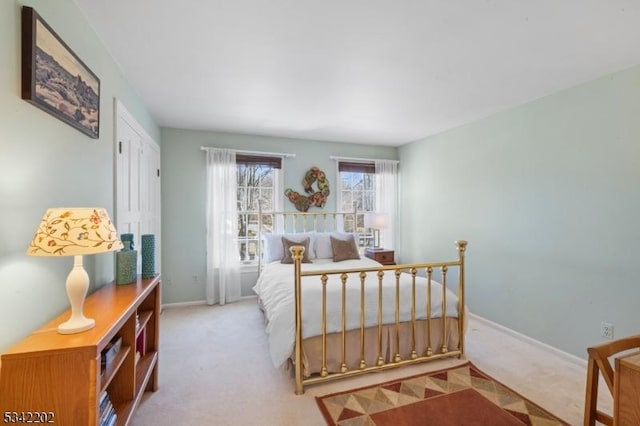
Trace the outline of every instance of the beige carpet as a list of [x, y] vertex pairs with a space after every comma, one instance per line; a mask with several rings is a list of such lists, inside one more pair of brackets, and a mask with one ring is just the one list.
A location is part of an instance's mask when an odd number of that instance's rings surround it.
[[[291, 372], [274, 368], [269, 358], [263, 320], [254, 298], [231, 304], [209, 307], [205, 305], [165, 309], [161, 317], [161, 333], [159, 367], [159, 391], [146, 394], [134, 416], [132, 424], [137, 426], [158, 425], [326, 425], [316, 405], [315, 397], [463, 364], [460, 360], [444, 360], [371, 374], [309, 387], [303, 396], [295, 396]], [[531, 345], [471, 319], [467, 336], [467, 357], [484, 372], [573, 425], [582, 424], [586, 369], [555, 354]]]

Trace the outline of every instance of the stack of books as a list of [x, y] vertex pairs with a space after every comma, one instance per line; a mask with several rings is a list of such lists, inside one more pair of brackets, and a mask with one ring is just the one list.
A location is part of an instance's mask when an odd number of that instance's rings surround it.
[[108, 394], [105, 390], [100, 396], [99, 407], [100, 418], [99, 425], [102, 426], [111, 426], [116, 424], [117, 416], [114, 408], [112, 403], [109, 398]]
[[137, 365], [138, 360], [146, 354], [146, 329], [141, 331], [136, 340], [136, 350], [135, 361]]
[[122, 337], [118, 337], [109, 342], [109, 343], [101, 353], [101, 373], [104, 373], [104, 371], [111, 363], [121, 348], [122, 344]]

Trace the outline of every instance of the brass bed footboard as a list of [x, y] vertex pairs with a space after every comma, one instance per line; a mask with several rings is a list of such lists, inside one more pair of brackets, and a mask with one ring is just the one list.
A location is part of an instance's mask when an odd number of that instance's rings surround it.
[[[455, 261], [384, 266], [345, 270], [301, 271], [304, 246], [294, 246], [290, 249], [294, 260], [295, 310], [295, 346], [292, 358], [295, 370], [295, 394], [304, 393], [304, 386], [365, 373], [448, 357], [462, 357], [464, 353], [465, 299], [465, 283], [464, 259], [467, 242], [459, 239], [456, 243], [459, 259]], [[317, 281], [305, 281], [305, 285], [322, 285], [321, 310], [321, 335], [314, 337], [316, 345], [307, 345], [321, 348], [319, 373], [311, 375], [304, 375], [304, 362], [310, 354], [305, 354], [305, 342], [303, 338], [302, 293], [302, 277], [317, 277]], [[327, 283], [330, 277], [339, 277], [341, 284], [341, 330], [334, 332], [327, 330]], [[368, 275], [377, 278], [377, 323], [373, 326], [365, 323], [365, 281]], [[391, 305], [394, 310], [394, 321], [383, 321], [383, 310], [390, 309], [389, 301], [383, 304], [383, 278], [390, 273], [395, 279], [395, 296]], [[447, 312], [447, 277], [450, 268], [458, 268], [457, 291], [457, 313]], [[401, 318], [400, 277], [406, 274], [410, 277], [410, 318]], [[441, 313], [432, 316], [432, 285], [436, 285], [433, 276], [438, 271], [440, 275], [441, 293]], [[359, 286], [359, 303], [351, 306], [345, 301], [348, 287]], [[359, 328], [347, 329], [347, 316], [352, 310], [359, 311]], [[425, 285], [425, 302], [416, 298], [416, 285]], [[333, 358], [339, 357], [338, 366], [329, 367], [328, 354]], [[424, 305], [424, 312], [416, 310], [417, 304]], [[352, 362], [354, 350], [358, 354], [356, 362]], [[329, 341], [338, 346], [328, 349]], [[359, 334], [359, 339], [354, 337], [354, 333]], [[455, 328], [452, 333], [452, 323]]]

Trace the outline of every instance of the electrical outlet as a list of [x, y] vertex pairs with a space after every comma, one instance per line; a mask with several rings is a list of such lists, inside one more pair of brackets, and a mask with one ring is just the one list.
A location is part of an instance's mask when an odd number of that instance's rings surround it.
[[199, 284], [199, 279], [198, 275], [194, 275], [192, 276], [193, 280], [193, 284], [195, 285]]
[[606, 322], [601, 322], [601, 336], [608, 339], [613, 339], [614, 333], [614, 325]]

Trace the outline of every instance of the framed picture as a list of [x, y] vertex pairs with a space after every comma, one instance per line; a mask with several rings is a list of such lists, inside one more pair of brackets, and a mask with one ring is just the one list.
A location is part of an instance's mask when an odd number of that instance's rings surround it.
[[100, 96], [100, 81], [96, 76], [75, 54], [67, 45], [37, 13], [33, 8], [23, 6], [22, 11], [22, 98], [72, 126], [96, 140], [99, 136]]

